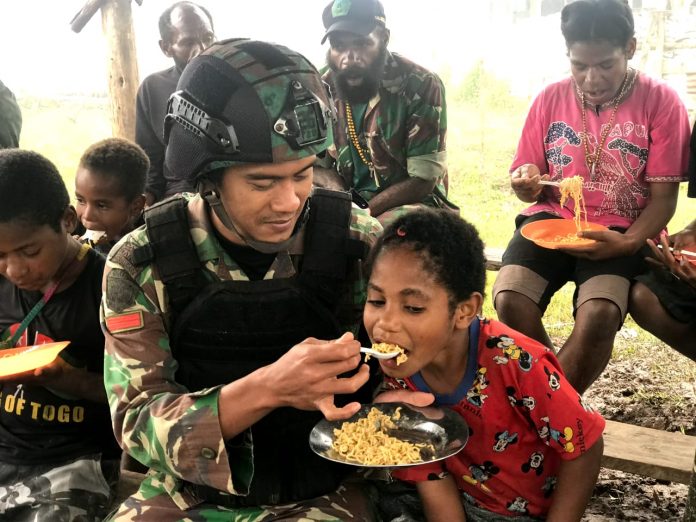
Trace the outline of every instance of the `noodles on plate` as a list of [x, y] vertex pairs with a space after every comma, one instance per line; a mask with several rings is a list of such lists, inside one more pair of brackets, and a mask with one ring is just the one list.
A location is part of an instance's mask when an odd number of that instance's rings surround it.
[[398, 407], [391, 418], [373, 406], [367, 416], [354, 422], [343, 422], [340, 429], [334, 429], [333, 449], [344, 459], [365, 465], [397, 465], [423, 462], [421, 453], [424, 449], [434, 453], [434, 448], [431, 444], [406, 442], [387, 434], [388, 430], [396, 429], [397, 427], [393, 420], [399, 420], [402, 408]]

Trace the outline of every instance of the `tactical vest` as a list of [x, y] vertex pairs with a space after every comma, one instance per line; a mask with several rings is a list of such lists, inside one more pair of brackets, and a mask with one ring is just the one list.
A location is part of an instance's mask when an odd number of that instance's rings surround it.
[[[290, 278], [253, 281], [210, 281], [203, 273], [190, 233], [185, 199], [179, 198], [168, 200], [148, 210], [145, 217], [149, 242], [148, 253], [138, 255], [143, 261], [149, 258], [154, 264], [166, 288], [173, 314], [170, 342], [174, 358], [179, 362], [176, 381], [193, 391], [231, 382], [277, 360], [293, 346], [310, 336], [322, 339], [334, 339], [341, 335], [339, 317], [349, 300], [352, 304], [353, 276], [359, 259], [364, 258], [368, 245], [349, 237], [351, 198], [345, 193], [315, 189], [310, 204], [302, 255], [296, 265], [296, 275]], [[252, 426], [254, 475], [248, 496], [229, 495], [205, 486], [189, 484], [188, 488], [202, 500], [232, 507], [285, 503], [313, 498], [335, 490], [350, 469], [318, 457], [309, 448], [308, 439], [311, 429], [322, 417], [321, 413], [279, 407]], [[369, 403], [371, 390], [366, 386], [357, 395], [336, 397], [338, 405], [356, 400]], [[228, 454], [241, 442], [242, 435], [227, 442]], [[231, 460], [230, 466], [239, 465]]]

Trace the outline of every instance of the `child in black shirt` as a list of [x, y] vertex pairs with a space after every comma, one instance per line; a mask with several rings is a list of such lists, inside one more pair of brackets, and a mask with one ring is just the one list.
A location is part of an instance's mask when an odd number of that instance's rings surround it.
[[0, 347], [9, 348], [59, 341], [71, 341], [51, 364], [27, 372], [0, 378], [0, 519], [17, 521], [52, 520], [100, 520], [108, 509], [111, 493], [108, 481], [114, 474], [104, 470], [117, 469], [119, 452], [112, 434], [102, 375], [104, 342], [98, 319], [104, 258], [71, 236], [77, 219], [64, 184], [54, 165], [40, 154], [15, 149], [0, 151], [0, 194], [6, 195], [0, 209]]

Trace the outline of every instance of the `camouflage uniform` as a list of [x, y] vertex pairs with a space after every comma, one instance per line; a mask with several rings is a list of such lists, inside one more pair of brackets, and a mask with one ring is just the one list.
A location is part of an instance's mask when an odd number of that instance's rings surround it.
[[[312, 502], [290, 506], [256, 507], [231, 510], [202, 502], [186, 487], [186, 482], [208, 486], [233, 495], [246, 495], [253, 475], [253, 445], [248, 435], [240, 446], [234, 448], [231, 470], [229, 448], [223, 439], [218, 418], [218, 397], [220, 386], [201, 390], [188, 390], [174, 381], [178, 363], [172, 356], [168, 333], [172, 325], [165, 288], [151, 265], [134, 266], [133, 251], [148, 242], [145, 228], [141, 227], [128, 235], [115, 246], [107, 260], [102, 316], [106, 339], [105, 380], [116, 436], [123, 448], [131, 455], [152, 469], [137, 494], [126, 500], [114, 517], [124, 520], [370, 520], [370, 515], [350, 514], [356, 504], [349, 491], [340, 491]], [[222, 248], [213, 231], [206, 204], [199, 196], [187, 196], [190, 228], [199, 258], [211, 279], [247, 281], [246, 275]], [[287, 278], [295, 273], [292, 254], [300, 254], [304, 235], [301, 231], [287, 250], [278, 254], [266, 275], [266, 279]], [[361, 210], [353, 208], [350, 235], [371, 245], [381, 229], [378, 223]], [[365, 281], [361, 275], [355, 283], [353, 300], [355, 321], [342, 325], [347, 330], [356, 331], [365, 295]]]
[[[337, 120], [334, 126], [334, 144], [328, 148], [329, 155], [337, 164], [337, 168], [347, 185], [354, 188], [368, 201], [383, 190], [410, 177], [436, 181], [436, 187], [446, 196], [447, 179], [446, 156], [446, 136], [447, 124], [444, 86], [437, 75], [395, 53], [387, 53], [384, 76], [377, 94], [368, 102], [363, 123], [355, 122], [361, 146], [369, 151], [374, 168], [371, 179], [358, 182], [352, 149], [347, 127], [345, 100], [336, 97]], [[323, 77], [330, 86], [335, 97], [338, 92], [332, 70], [328, 70]], [[440, 206], [437, 196], [430, 194], [422, 203], [431, 206]]]
[[3, 117], [0, 117], [0, 148], [14, 148], [19, 147], [19, 142], [22, 123], [22, 117], [21, 112], [14, 95], [1, 81], [0, 84], [0, 113]]

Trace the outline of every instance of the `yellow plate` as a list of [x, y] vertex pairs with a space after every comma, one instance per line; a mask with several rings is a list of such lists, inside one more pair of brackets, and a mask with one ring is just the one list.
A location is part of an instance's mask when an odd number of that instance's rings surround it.
[[71, 343], [68, 340], [61, 342], [57, 342], [0, 350], [0, 377], [5, 377], [25, 372], [48, 365], [55, 360], [59, 353], [61, 351]]

